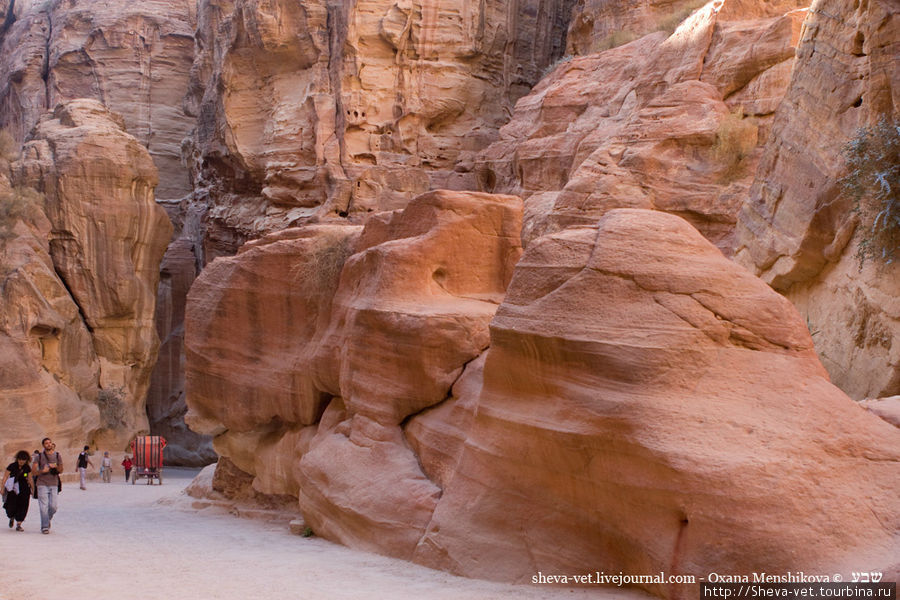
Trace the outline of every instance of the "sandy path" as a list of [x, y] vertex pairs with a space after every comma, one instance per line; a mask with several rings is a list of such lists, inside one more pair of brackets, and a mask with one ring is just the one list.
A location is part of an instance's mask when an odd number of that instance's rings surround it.
[[304, 538], [290, 533], [286, 524], [239, 518], [211, 510], [193, 511], [173, 507], [171, 503], [198, 471], [185, 469], [166, 469], [164, 486], [125, 485], [118, 471], [114, 483], [89, 482], [88, 491], [80, 491], [76, 482], [65, 485], [51, 535], [41, 535], [37, 504], [34, 500], [22, 533], [7, 529], [5, 517], [0, 524], [0, 600], [128, 600], [139, 597], [172, 600], [235, 600], [248, 598], [322, 600], [388, 599], [392, 600], [543, 599], [622, 598], [626, 600], [645, 600], [650, 597], [635, 591], [593, 588], [567, 589], [537, 585], [513, 586], [460, 578], [401, 561], [354, 551], [318, 538]]

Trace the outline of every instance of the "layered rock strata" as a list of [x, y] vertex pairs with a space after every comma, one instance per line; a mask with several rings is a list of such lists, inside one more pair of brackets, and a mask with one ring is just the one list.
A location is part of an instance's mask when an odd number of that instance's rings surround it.
[[241, 470], [254, 475], [254, 489], [269, 494], [289, 493], [298, 497], [307, 522], [319, 534], [351, 545], [410, 559], [441, 493], [437, 484], [428, 478], [405, 440], [404, 427], [413, 416], [445, 401], [467, 364], [477, 358], [488, 345], [488, 327], [520, 253], [521, 201], [515, 197], [440, 191], [418, 197], [406, 209], [376, 216], [365, 227], [317, 225], [288, 230], [249, 244], [236, 257], [216, 259], [200, 276], [189, 294], [186, 332], [188, 421], [193, 429], [216, 435], [215, 448]]
[[893, 1], [848, 3], [832, 0], [815, 2], [805, 25], [792, 81], [778, 113], [747, 203], [743, 206], [737, 228], [737, 259], [796, 303], [809, 322], [820, 356], [836, 384], [856, 399], [900, 394], [900, 278], [897, 266], [869, 262], [861, 270], [855, 258], [857, 245], [867, 232], [856, 230], [852, 199], [841, 192], [840, 178], [845, 172], [842, 146], [862, 127], [886, 117], [896, 123], [900, 117], [896, 90], [900, 87], [897, 54], [900, 43], [900, 10]]
[[[60, 377], [74, 396], [102, 407], [100, 429], [87, 427], [81, 438], [111, 449], [124, 449], [135, 432], [148, 431], [144, 400], [159, 344], [153, 322], [160, 260], [173, 230], [163, 210], [154, 203], [153, 192], [158, 173], [146, 149], [125, 131], [124, 122], [97, 101], [83, 99], [60, 105], [37, 124], [20, 160], [13, 165], [15, 183], [43, 193], [43, 209], [48, 223], [50, 265], [65, 293], [56, 286], [47, 292], [52, 297], [63, 296], [58, 323], [33, 325], [24, 332], [42, 341], [47, 357], [64, 351], [77, 366], [78, 378]], [[74, 319], [79, 349], [58, 337]], [[37, 288], [34, 301], [43, 304], [49, 302]]]
[[[657, 211], [613, 209], [595, 227], [575, 227], [534, 240], [516, 266], [517, 203], [510, 197], [442, 192], [422, 196], [401, 212], [371, 220], [363, 230], [305, 227], [262, 239], [233, 258], [216, 260], [191, 290], [187, 321], [189, 421], [215, 437], [216, 449], [234, 466], [253, 477], [254, 491], [297, 496], [305, 520], [318, 534], [354, 547], [394, 555], [463, 575], [526, 582], [534, 573], [608, 571], [693, 573], [766, 571], [849, 572], [872, 564], [892, 573], [900, 506], [892, 491], [900, 466], [900, 433], [862, 408], [829, 383], [802, 318], [786, 299], [727, 258], [683, 219]], [[316, 286], [306, 274], [319, 246], [332, 247], [334, 236], [355, 246], [339, 272]], [[671, 599], [692, 592], [683, 587], [649, 586], [650, 591]], [[278, 349], [260, 354], [264, 343]]]
[[572, 0], [492, 0], [476, 3], [371, 0], [358, 3], [344, 3], [241, 0], [233, 3], [201, 2], [198, 9], [197, 52], [187, 105], [199, 121], [189, 152], [200, 192], [197, 200], [209, 202], [211, 222], [249, 237], [297, 223], [314, 215], [339, 215], [360, 221], [368, 212], [401, 208], [414, 197], [433, 188], [472, 188], [473, 176], [458, 158], [488, 145], [509, 116], [513, 103], [536, 82], [542, 69], [561, 54]]
[[54, 267], [48, 239], [52, 227], [39, 205], [41, 198], [33, 189], [12, 185], [5, 174], [0, 176], [0, 202], [4, 209], [14, 200], [31, 204], [29, 210], [11, 223], [3, 223], [0, 238], [0, 421], [5, 425], [0, 450], [8, 458], [20, 450], [33, 451], [47, 434], [53, 437], [63, 455], [70, 457], [81, 448], [89, 435], [100, 427], [100, 414], [96, 404], [99, 364], [90, 333], [75, 302]]
[[786, 11], [783, 5], [771, 5], [764, 17], [757, 10], [744, 14], [738, 1], [707, 3], [671, 33], [657, 32], [605, 52], [575, 57], [561, 64], [527, 96], [518, 101], [512, 121], [501, 129], [500, 139], [475, 158], [481, 190], [520, 194], [526, 199], [525, 243], [537, 236], [576, 224], [591, 224], [607, 210], [619, 207], [652, 208], [683, 216], [725, 252], [732, 250], [734, 224], [749, 186], [776, 107], [787, 86], [804, 11]]
[[181, 141], [193, 129], [193, 120], [182, 109], [194, 51], [195, 7], [188, 0], [145, 0], [138, 2], [83, 0], [76, 2], [22, 2], [9, 2], [0, 16], [4, 20], [0, 34], [0, 128], [7, 128], [20, 143], [45, 111], [51, 110], [59, 103], [78, 98], [94, 98], [123, 117], [129, 133], [148, 149], [161, 175], [156, 192], [160, 198], [180, 198], [192, 190], [187, 168], [181, 163]]
[[[802, 571], [847, 573], [868, 562], [896, 570], [900, 505], [892, 491], [900, 471], [900, 436], [895, 428], [866, 412], [829, 382], [802, 319], [788, 301], [730, 261], [680, 218], [658, 212], [622, 209], [610, 211], [594, 228], [573, 228], [537, 239], [525, 252], [492, 325], [480, 395], [453, 474], [414, 556], [416, 561], [468, 575], [526, 582], [537, 572], [623, 571], [628, 572], [733, 573]], [[691, 592], [683, 586], [650, 588], [663, 597], [687, 597]]]

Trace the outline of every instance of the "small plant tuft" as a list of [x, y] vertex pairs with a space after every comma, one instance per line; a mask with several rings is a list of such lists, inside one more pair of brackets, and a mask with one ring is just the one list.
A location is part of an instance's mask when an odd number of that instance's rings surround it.
[[539, 80], [543, 79], [554, 71], [560, 65], [571, 61], [573, 57], [572, 55], [564, 55], [545, 67], [539, 76]]
[[624, 31], [616, 31], [608, 35], [599, 42], [595, 50], [598, 52], [607, 50], [621, 46], [637, 39], [641, 36], [634, 32], [622, 30]]
[[874, 126], [859, 128], [856, 135], [842, 147], [848, 173], [840, 181], [843, 190], [854, 202], [854, 211], [859, 214], [861, 232], [857, 249], [860, 270], [866, 260], [875, 259], [889, 265], [898, 256], [900, 248], [900, 126], [883, 116]]
[[723, 183], [729, 183], [737, 179], [743, 174], [745, 166], [744, 159], [751, 154], [757, 143], [758, 128], [749, 120], [745, 118], [742, 107], [738, 107], [722, 119], [716, 133], [716, 140], [712, 147], [712, 153], [715, 161], [723, 167], [721, 178]]
[[108, 429], [114, 429], [126, 426], [125, 415], [126, 407], [124, 401], [126, 394], [124, 389], [120, 387], [118, 388], [104, 388], [99, 390], [96, 402], [100, 410], [102, 425]]
[[8, 162], [13, 162], [20, 156], [20, 148], [11, 133], [6, 129], [0, 129], [0, 158]]
[[315, 250], [313, 255], [298, 262], [291, 270], [294, 280], [319, 291], [324, 296], [331, 297], [336, 290], [344, 264], [352, 253], [352, 247], [347, 240], [340, 240], [330, 245], [320, 247]]
[[0, 187], [0, 244], [4, 244], [16, 236], [13, 230], [16, 223], [22, 220], [33, 221], [43, 205], [44, 198], [42, 194], [32, 188], [23, 186], [10, 187]]
[[690, 0], [672, 12], [661, 16], [657, 21], [657, 30], [666, 32], [672, 34], [679, 26], [683, 21], [690, 17], [693, 12], [705, 4], [707, 0]]
[[305, 527], [301, 535], [305, 538], [313, 537], [315, 535], [311, 527], [307, 526], [308, 527]]

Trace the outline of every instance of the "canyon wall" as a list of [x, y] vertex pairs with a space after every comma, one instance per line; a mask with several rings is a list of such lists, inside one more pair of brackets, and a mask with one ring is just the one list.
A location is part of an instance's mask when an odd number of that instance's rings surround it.
[[[328, 539], [470, 576], [525, 582], [538, 570], [657, 572], [848, 572], [871, 565], [896, 574], [900, 509], [892, 489], [900, 464], [900, 431], [855, 403], [829, 381], [804, 317], [783, 296], [727, 257], [744, 251], [735, 232], [777, 132], [784, 97], [799, 79], [797, 64], [809, 50], [807, 11], [798, 2], [725, 2], [700, 7], [670, 34], [661, 30], [619, 47], [562, 61], [524, 97], [495, 141], [481, 151], [461, 148], [451, 180], [434, 169], [427, 185], [476, 186], [485, 193], [438, 191], [417, 196], [403, 183], [367, 205], [363, 195], [335, 204], [352, 161], [308, 177], [320, 197], [256, 215], [255, 227], [269, 227], [280, 218], [299, 225], [244, 245], [234, 257], [213, 260], [190, 290], [186, 320], [188, 423], [211, 436], [230, 473], [237, 469], [256, 493], [296, 496], [308, 525]], [[228, 127], [209, 127], [225, 134], [220, 155], [197, 180], [235, 179], [269, 208], [278, 204], [270, 162], [236, 164]], [[650, 585], [646, 589], [665, 598], [686, 597], [686, 588]], [[332, 214], [346, 215], [347, 224], [313, 223]], [[225, 203], [211, 209], [238, 221], [240, 215]], [[312, 60], [314, 43], [293, 50]], [[370, 118], [367, 107], [340, 117]], [[244, 21], [248, 40], [260, 24]], [[357, 146], [347, 137], [338, 157]], [[277, 130], [266, 125], [253, 141]]]
[[842, 149], [860, 127], [873, 124], [885, 115], [895, 123], [900, 117], [900, 72], [897, 57], [900, 46], [900, 10], [894, 2], [876, 1], [849, 4], [841, 1], [821, 0], [814, 4], [804, 28], [793, 78], [776, 115], [773, 132], [765, 148], [758, 173], [738, 219], [736, 258], [793, 301], [805, 316], [816, 340], [816, 347], [834, 382], [856, 399], [900, 394], [900, 272], [896, 264], [886, 264], [876, 259], [861, 266], [856, 258], [858, 244], [868, 233], [857, 226], [852, 198], [841, 190], [840, 178], [846, 173]]
[[89, 443], [116, 450], [125, 450], [134, 432], [148, 430], [144, 400], [158, 345], [153, 320], [159, 263], [171, 233], [171, 225], [152, 197], [158, 174], [147, 150], [125, 131], [124, 122], [97, 101], [84, 99], [62, 104], [41, 118], [17, 161], [11, 164], [12, 193], [30, 203], [27, 217], [10, 220], [15, 233], [4, 245], [4, 300], [4, 345], [19, 350], [4, 359], [15, 362], [2, 379], [5, 410], [11, 410], [9, 422], [16, 424], [3, 443], [29, 449], [45, 435], [53, 435], [61, 449], [73, 450]]
[[575, 57], [562, 63], [529, 94], [518, 102], [512, 120], [500, 130], [500, 139], [475, 158], [481, 189], [521, 195], [526, 201], [525, 241], [572, 225], [593, 223], [609, 209], [619, 207], [652, 208], [684, 216], [725, 253], [732, 253], [735, 222], [754, 175], [763, 144], [769, 134], [775, 110], [789, 82], [804, 11], [767, 3], [765, 14], [743, 14], [733, 1], [710, 3], [696, 11], [671, 34], [657, 32], [611, 50]]
[[[707, 573], [884, 571], [888, 580], [898, 575], [900, 432], [850, 399], [898, 393], [898, 267], [854, 261], [859, 229], [840, 187], [843, 141], [884, 114], [897, 120], [897, 10], [893, 3], [783, 0], [647, 1], [553, 0], [364, 0], [354, 3], [276, 0], [104, 2], [0, 2], [0, 125], [26, 146], [20, 159], [0, 163], [0, 278], [0, 417], [16, 426], [1, 448], [9, 454], [50, 433], [68, 454], [86, 442], [118, 450], [147, 428], [169, 437], [167, 460], [197, 465], [219, 458], [215, 485], [229, 496], [294, 502], [318, 536], [468, 576], [527, 582], [537, 572]], [[649, 585], [648, 591], [669, 599], [696, 595], [696, 589]], [[868, 404], [891, 416], [891, 401]]]
[[181, 161], [181, 141], [193, 129], [193, 120], [182, 110], [194, 49], [193, 33], [195, 20], [194, 2], [187, 0], [143, 0], [139, 2], [115, 2], [92, 0], [40, 2], [19, 0], [7, 4], [3, 13], [4, 23], [0, 28], [0, 128], [6, 128], [20, 144], [44, 112], [54, 108], [58, 103], [77, 98], [94, 98], [124, 118], [127, 131], [148, 149], [161, 176], [155, 195], [161, 199], [181, 198], [191, 190], [188, 171]]
[[[138, 2], [110, 2], [101, 0], [40, 2], [18, 0], [1, 6], [4, 23], [0, 29], [0, 128], [7, 129], [20, 144], [45, 112], [53, 109], [58, 103], [77, 98], [94, 98], [122, 117], [128, 132], [147, 148], [160, 175], [155, 190], [156, 200], [170, 206], [193, 190], [186, 164], [182, 160], [181, 144], [195, 126], [195, 119], [182, 108], [194, 55], [194, 33], [196, 26], [196, 5], [192, 0], [153, 0]], [[178, 307], [162, 297], [165, 312], [160, 312], [158, 328], [164, 342], [160, 371], [154, 374], [147, 403], [153, 431], [169, 437], [168, 456], [174, 460], [178, 454], [191, 463], [191, 455], [204, 446], [206, 463], [213, 458], [209, 442], [184, 430], [183, 363], [176, 322], [174, 338], [167, 327], [183, 310], [183, 293]]]

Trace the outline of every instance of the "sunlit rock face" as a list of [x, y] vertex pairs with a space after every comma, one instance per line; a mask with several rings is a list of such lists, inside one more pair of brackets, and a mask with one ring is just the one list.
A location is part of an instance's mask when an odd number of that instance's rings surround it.
[[[534, 240], [518, 264], [504, 301], [491, 324], [491, 343], [483, 367], [483, 385], [474, 412], [448, 406], [441, 420], [443, 435], [431, 434], [428, 455], [458, 455], [414, 560], [453, 572], [529, 583], [536, 572], [847, 572], [879, 563], [888, 573], [896, 569], [900, 504], [892, 491], [900, 468], [900, 431], [860, 407], [829, 382], [802, 319], [786, 299], [728, 259], [681, 218], [655, 211], [620, 209], [607, 213], [594, 228], [572, 228]], [[651, 586], [650, 590], [667, 598], [690, 597], [687, 586]], [[455, 429], [471, 423], [460, 450]], [[419, 431], [442, 431], [432, 423]]]
[[[252, 489], [264, 494], [295, 496], [307, 522], [317, 534], [350, 546], [396, 556], [467, 576], [526, 582], [539, 570], [588, 573], [589, 569], [692, 573], [803, 569], [809, 572], [861, 570], [864, 563], [892, 572], [900, 507], [892, 490], [900, 459], [900, 432], [861, 407], [829, 383], [805, 324], [788, 300], [726, 257], [683, 219], [657, 211], [612, 209], [594, 227], [573, 227], [535, 239], [518, 262], [519, 203], [512, 197], [440, 191], [415, 199], [408, 208], [371, 220], [364, 229], [313, 225], [262, 238], [231, 258], [217, 260], [201, 275], [190, 294], [187, 321], [189, 423], [215, 437], [216, 450], [233, 466], [252, 477]], [[648, 586], [663, 597], [684, 597], [684, 588]], [[336, 264], [321, 281], [310, 264]], [[810, 549], [811, 534], [824, 541]]]
[[0, 31], [0, 127], [9, 129], [20, 143], [45, 111], [53, 109], [58, 103], [77, 98], [94, 98], [123, 117], [128, 132], [148, 149], [160, 173], [160, 181], [155, 194], [160, 198], [180, 198], [191, 190], [187, 169], [181, 162], [181, 141], [193, 128], [193, 119], [182, 110], [182, 101], [187, 89], [194, 48], [195, 3], [185, 0], [143, 0], [139, 2], [92, 0], [41, 2], [19, 0], [8, 4], [0, 14], [6, 20]]
[[[706, 4], [705, 0], [576, 0], [568, 30], [566, 55], [582, 55], [602, 51], [656, 31], [672, 31], [695, 10]], [[758, 20], [786, 13], [794, 9], [809, 7], [810, 0], [729, 0], [718, 13], [725, 20]]]
[[[87, 440], [114, 449], [124, 449], [134, 433], [148, 430], [144, 400], [158, 346], [153, 320], [160, 261], [172, 230], [163, 210], [154, 203], [153, 190], [158, 174], [147, 150], [125, 131], [124, 122], [98, 102], [84, 99], [63, 104], [41, 119], [13, 169], [16, 183], [39, 191], [44, 195], [43, 210], [48, 222], [49, 264], [66, 294], [53, 285], [47, 292], [52, 296], [61, 296], [59, 324], [34, 325], [24, 332], [46, 340], [45, 347], [58, 346], [57, 362], [65, 355], [77, 364], [77, 379], [69, 374], [67, 387], [83, 400], [107, 406], [100, 429], [88, 427], [81, 434]], [[58, 338], [74, 318], [78, 349]], [[85, 349], [85, 338], [89, 341], [90, 352]], [[104, 395], [98, 399], [98, 383]]]
[[519, 100], [511, 121], [501, 129], [500, 139], [475, 158], [481, 190], [522, 195], [526, 200], [524, 243], [542, 234], [581, 224], [592, 224], [609, 209], [624, 207], [656, 209], [683, 216], [726, 253], [731, 253], [736, 216], [751, 184], [762, 144], [768, 135], [775, 109], [789, 82], [795, 47], [805, 12], [780, 5], [744, 12], [742, 3], [726, 1], [703, 5], [671, 34], [659, 31], [604, 52], [577, 56], [562, 63], [527, 96]]
[[900, 72], [897, 68], [897, 48], [900, 43], [900, 9], [894, 2], [880, 1], [857, 3], [823, 0], [813, 3], [799, 46], [792, 81], [780, 106], [747, 202], [742, 208], [737, 226], [737, 259], [794, 302], [808, 321], [820, 358], [836, 384], [856, 399], [900, 394], [900, 287], [900, 273], [896, 264], [886, 266], [872, 260], [861, 269], [855, 257], [859, 241], [867, 234], [856, 230], [851, 198], [841, 192], [840, 179], [846, 172], [841, 148], [862, 126], [875, 123], [884, 116], [898, 120], [897, 90], [900, 85]]
[[562, 53], [571, 0], [493, 0], [477, 3], [370, 0], [351, 4], [343, 3], [240, 0], [232, 3], [199, 2], [196, 56], [187, 106], [197, 117], [197, 131], [188, 150], [202, 192], [197, 199], [209, 201], [211, 225], [245, 236], [301, 222], [312, 215], [341, 215], [359, 223], [368, 212], [401, 208], [416, 196], [434, 188], [472, 188], [474, 177], [461, 157], [488, 145], [508, 119], [513, 103], [539, 79], [540, 71]]

